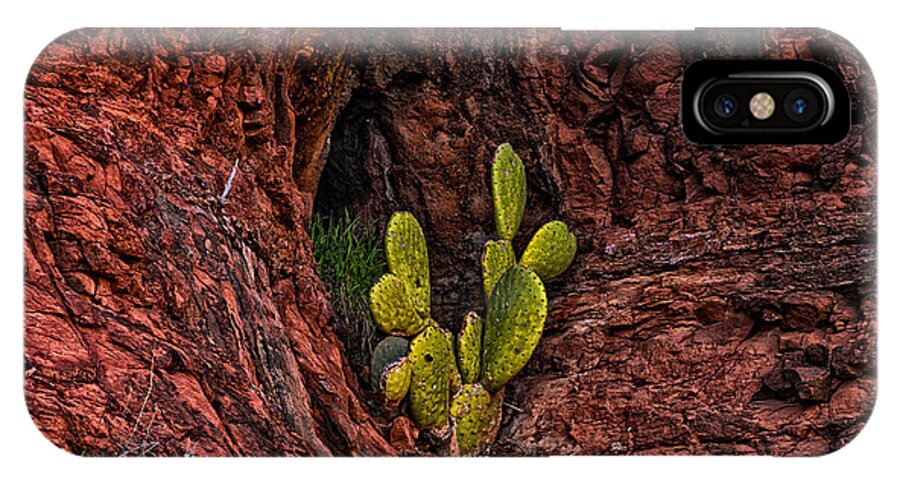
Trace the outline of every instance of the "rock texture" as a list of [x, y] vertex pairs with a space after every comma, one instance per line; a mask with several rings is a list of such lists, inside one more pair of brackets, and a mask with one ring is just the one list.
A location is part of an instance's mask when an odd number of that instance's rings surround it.
[[[529, 365], [507, 388], [503, 423], [491, 454], [738, 454], [817, 455], [840, 448], [862, 428], [875, 399], [875, 146], [874, 83], [862, 57], [841, 39], [815, 30], [653, 33], [461, 30], [327, 33], [311, 31], [79, 31], [57, 39], [37, 60], [26, 87], [26, 396], [36, 424], [53, 442], [76, 453], [250, 455], [423, 453], [426, 448], [405, 420], [371, 402], [366, 374], [349, 367], [329, 323], [328, 295], [315, 275], [305, 224], [313, 208], [325, 212], [347, 210], [381, 226], [393, 210], [410, 210], [423, 225], [431, 255], [433, 318], [455, 331], [467, 309], [483, 307], [477, 258], [493, 230], [489, 192], [489, 165], [495, 145], [510, 141], [527, 165], [530, 196], [517, 250], [544, 221], [561, 217], [577, 236], [580, 250], [570, 271], [547, 283], [551, 305], [546, 330]], [[680, 74], [694, 59], [724, 57], [822, 59], [847, 79], [855, 105], [852, 135], [839, 144], [822, 146], [700, 146], [686, 141], [678, 127]], [[224, 202], [219, 200], [236, 160], [237, 172]]]
[[[26, 86], [26, 397], [36, 424], [51, 441], [77, 454], [100, 455], [150, 454], [165, 455], [375, 455], [395, 452], [354, 394], [355, 374], [346, 369], [338, 340], [330, 330], [327, 292], [315, 274], [310, 242], [303, 229], [313, 198], [305, 179], [318, 169], [331, 125], [339, 108], [346, 68], [335, 51], [320, 43], [312, 51], [310, 35], [296, 32], [180, 31], [81, 31], [57, 39], [37, 59]], [[235, 163], [238, 168], [225, 201], [219, 201]]]

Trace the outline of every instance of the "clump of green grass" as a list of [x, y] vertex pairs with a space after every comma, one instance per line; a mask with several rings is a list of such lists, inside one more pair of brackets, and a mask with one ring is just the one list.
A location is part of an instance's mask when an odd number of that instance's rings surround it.
[[386, 270], [386, 261], [383, 244], [372, 229], [364, 226], [346, 212], [343, 216], [329, 217], [314, 213], [309, 229], [317, 266], [317, 273], [330, 290], [336, 317], [335, 326], [338, 334], [344, 339], [351, 362], [357, 366], [367, 365], [376, 333], [368, 304], [368, 292], [371, 287]]
[[314, 215], [310, 227], [310, 233], [317, 265], [317, 274], [332, 286], [340, 287], [347, 299], [356, 302], [365, 300], [369, 289], [386, 270], [386, 261], [382, 242], [368, 229], [361, 226], [358, 219], [352, 218], [346, 211], [343, 217], [331, 218], [318, 214]]

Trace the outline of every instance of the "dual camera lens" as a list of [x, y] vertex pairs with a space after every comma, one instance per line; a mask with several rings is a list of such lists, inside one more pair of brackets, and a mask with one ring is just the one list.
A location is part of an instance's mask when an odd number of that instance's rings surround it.
[[[790, 120], [797, 123], [804, 123], [816, 116], [818, 100], [813, 92], [805, 88], [799, 88], [791, 91], [784, 95], [782, 106], [782, 113]], [[745, 103], [749, 113], [757, 120], [766, 120], [774, 116], [776, 100], [774, 96], [768, 92], [760, 91], [754, 95]], [[721, 93], [715, 97], [712, 103], [712, 109], [716, 116], [724, 120], [733, 118], [738, 112], [740, 108], [738, 98], [730, 93]]]

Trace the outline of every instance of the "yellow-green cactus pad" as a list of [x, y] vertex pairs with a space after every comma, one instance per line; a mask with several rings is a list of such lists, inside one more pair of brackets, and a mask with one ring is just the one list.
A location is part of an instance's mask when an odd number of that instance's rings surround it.
[[411, 365], [408, 358], [404, 358], [397, 364], [386, 371], [385, 376], [384, 390], [386, 401], [386, 406], [392, 408], [398, 405], [406, 395], [410, 387], [411, 375]]
[[412, 366], [412, 372], [410, 388], [410, 407], [413, 419], [421, 428], [440, 431], [448, 424], [450, 389], [450, 371], [452, 359], [451, 346], [444, 332], [438, 327], [431, 325], [411, 341], [409, 358]]
[[374, 349], [370, 364], [370, 375], [372, 383], [385, 397], [385, 403], [388, 408], [392, 408], [399, 404], [406, 395], [409, 389], [411, 373], [411, 366], [407, 356], [409, 349], [409, 342], [401, 337], [391, 336], [381, 341]]
[[552, 278], [562, 273], [573, 261], [576, 251], [576, 237], [569, 231], [567, 226], [562, 221], [551, 221], [540, 228], [532, 238], [521, 258], [521, 264], [531, 269], [543, 279]]
[[469, 384], [464, 386], [454, 397], [451, 403], [450, 411], [455, 423], [455, 439], [460, 455], [476, 455], [494, 440], [500, 422], [502, 401], [502, 391], [492, 395], [480, 384]]
[[404, 281], [407, 285], [409, 295], [413, 305], [421, 317], [426, 318], [430, 316], [430, 286], [428, 256], [425, 238], [420, 225], [413, 215], [407, 212], [396, 212], [390, 218], [385, 235], [385, 250], [389, 271]]
[[500, 239], [512, 241], [520, 225], [526, 201], [526, 182], [524, 164], [509, 144], [503, 144], [497, 148], [492, 167], [492, 192], [497, 233]]
[[484, 291], [486, 300], [490, 298], [490, 294], [499, 278], [505, 273], [507, 269], [516, 263], [515, 254], [511, 243], [507, 240], [487, 241], [481, 261]]
[[457, 356], [460, 374], [463, 383], [475, 383], [480, 378], [483, 323], [483, 319], [474, 312], [469, 311], [465, 316], [462, 327], [457, 339]]
[[385, 333], [397, 335], [411, 336], [420, 332], [427, 323], [427, 319], [421, 317], [417, 314], [407, 290], [406, 283], [394, 274], [388, 273], [382, 276], [370, 290], [370, 306], [375, 322]]
[[488, 302], [486, 319], [484, 325], [482, 371], [481, 383], [491, 392], [497, 391], [522, 369], [530, 358], [541, 336], [545, 319], [547, 315], [547, 298], [543, 284], [538, 276], [529, 269], [519, 264], [510, 268], [499, 280]]

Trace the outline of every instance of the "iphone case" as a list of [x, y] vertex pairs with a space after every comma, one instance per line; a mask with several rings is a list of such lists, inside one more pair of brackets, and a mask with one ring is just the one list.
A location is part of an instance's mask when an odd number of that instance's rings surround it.
[[[838, 450], [860, 432], [876, 400], [875, 83], [863, 57], [841, 37], [818, 29], [714, 29], [662, 32], [511, 30], [83, 29], [56, 38], [35, 60], [25, 87], [25, 398], [35, 424], [51, 443], [77, 455], [132, 456], [730, 454], [810, 456]], [[699, 145], [685, 138], [680, 121], [681, 74], [699, 59], [800, 59], [821, 63], [839, 73], [852, 97], [852, 128], [844, 141], [827, 145]]]

